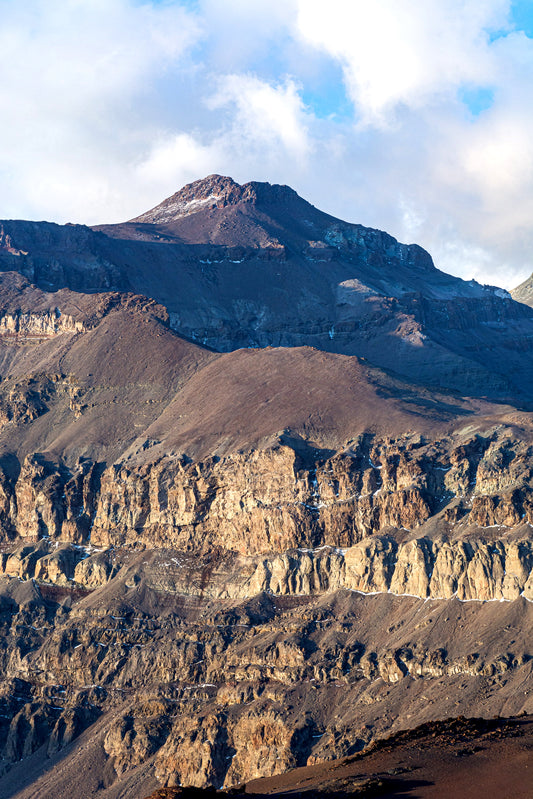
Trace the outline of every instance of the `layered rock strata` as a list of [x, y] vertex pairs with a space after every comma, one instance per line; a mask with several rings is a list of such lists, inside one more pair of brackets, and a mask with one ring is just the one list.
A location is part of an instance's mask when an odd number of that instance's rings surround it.
[[105, 763], [102, 786], [126, 786], [133, 770], [168, 785], [226, 786], [352, 753], [392, 730], [463, 712], [491, 715], [531, 710], [533, 567], [531, 453], [527, 438], [502, 425], [481, 434], [468, 431], [430, 442], [411, 434], [394, 439], [363, 435], [340, 453], [292, 447], [282, 438], [267, 448], [194, 462], [178, 454], [143, 463], [138, 456], [104, 469], [87, 458], [71, 468], [41, 453], [26, 457], [17, 476], [3, 472], [1, 513], [3, 537], [0, 586], [4, 647], [0, 653], [5, 677], [0, 705], [0, 742], [6, 779], [15, 762], [41, 749], [53, 758], [71, 743], [75, 763], [92, 751]]
[[[341, 589], [346, 589], [367, 594], [386, 593], [432, 599], [456, 598], [462, 601], [510, 601], [522, 597], [533, 602], [533, 542], [530, 538], [491, 542], [481, 539], [434, 541], [425, 537], [398, 544], [392, 537], [376, 536], [343, 550], [326, 546], [313, 550], [293, 550], [264, 558], [239, 556], [234, 553], [216, 553], [200, 558], [179, 550], [145, 551], [146, 561], [156, 565], [145, 573], [143, 568], [131, 568], [124, 579], [129, 586], [142, 582], [148, 587], [164, 593], [212, 598], [241, 599], [264, 592], [280, 596], [320, 595]], [[114, 549], [101, 550], [44, 541], [37, 545], [24, 544], [1, 554], [0, 575], [76, 588], [94, 589], [106, 584], [118, 571], [116, 563], [126, 561], [129, 550]]]
[[[324, 546], [348, 548], [370, 536], [390, 534], [397, 540], [426, 535], [433, 539], [454, 539], [483, 529], [485, 536], [501, 538], [506, 531], [524, 529], [520, 536], [528, 538], [527, 526], [533, 524], [533, 453], [529, 441], [513, 437], [511, 429], [501, 425], [485, 433], [427, 441], [415, 434], [389, 440], [363, 434], [346, 451], [330, 454], [311, 449], [299, 452], [280, 438], [270, 447], [195, 462], [182, 455], [169, 455], [150, 463], [135, 457], [104, 469], [86, 458], [71, 468], [45, 454], [27, 455], [17, 476], [0, 471], [0, 534], [4, 542], [18, 538], [33, 541], [43, 538], [101, 547], [146, 547], [163, 546], [206, 553], [217, 547], [250, 555]], [[432, 564], [436, 555], [427, 556]]]
[[0, 339], [23, 343], [39, 342], [63, 332], [74, 333], [84, 332], [85, 327], [83, 322], [74, 320], [71, 315], [62, 315], [59, 309], [40, 314], [20, 312], [0, 315]]
[[[208, 601], [173, 595], [149, 587], [147, 578], [156, 565], [147, 563], [143, 581], [132, 580], [131, 565], [125, 564], [109, 585], [85, 595], [61, 592], [11, 578], [0, 579], [3, 643], [0, 659], [4, 680], [0, 697], [0, 741], [3, 771], [8, 772], [15, 762], [40, 750], [52, 758], [71, 744], [61, 771], [83, 767], [84, 758], [100, 758], [100, 790], [115, 784], [118, 791], [135, 768], [136, 785], [155, 774], [162, 784], [230, 785], [290, 768], [352, 754], [385, 733], [454, 714], [467, 705], [475, 716], [531, 712], [531, 637], [533, 606], [523, 598], [507, 603], [460, 603], [456, 599], [432, 602], [388, 595], [365, 597], [345, 590], [318, 597], [283, 598], [264, 593], [244, 601]], [[147, 555], [136, 555], [137, 567]], [[98, 795], [97, 784], [87, 789]]]

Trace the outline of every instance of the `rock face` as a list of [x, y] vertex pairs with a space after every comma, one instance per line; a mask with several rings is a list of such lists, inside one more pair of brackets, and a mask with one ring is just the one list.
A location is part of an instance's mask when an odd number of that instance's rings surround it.
[[[428, 601], [382, 594], [369, 597], [345, 590], [309, 597], [283, 598], [264, 593], [242, 600], [195, 601], [150, 587], [147, 580], [132, 581], [130, 570], [147, 556], [133, 556], [107, 585], [67, 606], [33, 584], [5, 578], [0, 582], [5, 646], [2, 652], [4, 687], [0, 700], [4, 781], [11, 777], [15, 762], [44, 746], [51, 758], [71, 742], [80, 757], [103, 758], [99, 779], [118, 788], [136, 768], [137, 782], [154, 773], [163, 785], [231, 786], [244, 780], [280, 773], [290, 768], [352, 754], [385, 733], [441, 717], [468, 705], [477, 716], [531, 712], [531, 603], [522, 598], [506, 602], [469, 603], [455, 599]], [[80, 769], [80, 760], [62, 760], [65, 785], [70, 768]], [[44, 776], [34, 787], [45, 796], [53, 794]], [[145, 567], [154, 574], [167, 562], [162, 558]]]
[[313, 207], [289, 188], [209, 176], [126, 224], [97, 228], [5, 221], [0, 231], [0, 479], [0, 796], [75, 796], [81, 772], [87, 797], [135, 799], [158, 784], [226, 787], [352, 754], [393, 731], [456, 715], [503, 716], [532, 711], [533, 421], [527, 409], [533, 398], [533, 313], [499, 290], [443, 275], [419, 246], [401, 244], [385, 233], [336, 220]]
[[[133, 771], [162, 784], [223, 787], [352, 754], [388, 732], [464, 711], [487, 715], [531, 712], [533, 565], [530, 444], [511, 427], [500, 425], [482, 434], [462, 430], [427, 443], [418, 434], [386, 439], [366, 434], [339, 453], [295, 449], [282, 439], [269, 448], [195, 462], [173, 455], [142, 463], [135, 459], [100, 470], [88, 459], [71, 468], [36, 455], [27, 457], [15, 481], [3, 476], [3, 546], [0, 583], [5, 642], [2, 665], [5, 676], [0, 744], [7, 781], [19, 762], [40, 749], [52, 757], [70, 743], [82, 757], [100, 757], [102, 780], [92, 793], [126, 785]], [[53, 795], [41, 778], [42, 795]]]
[[72, 316], [62, 316], [58, 308], [56, 311], [43, 314], [33, 314], [27, 313], [7, 314], [0, 317], [0, 337], [9, 338], [24, 342], [39, 341], [62, 332], [74, 333], [84, 331], [84, 323], [73, 320]]
[[[101, 547], [171, 547], [203, 553], [221, 548], [248, 555], [327, 546], [347, 549], [368, 539], [392, 533], [391, 541], [429, 536], [428, 541], [442, 540], [455, 546], [457, 539], [469, 538], [476, 532], [493, 539], [496, 528], [500, 538], [514, 530], [525, 533], [533, 523], [533, 473], [530, 444], [523, 438], [515, 438], [511, 428], [500, 425], [481, 434], [455, 434], [429, 442], [414, 434], [394, 439], [363, 435], [346, 450], [324, 457], [323, 451], [299, 452], [281, 438], [268, 448], [231, 454], [195, 462], [182, 455], [150, 459], [150, 449], [145, 452], [146, 463], [132, 460], [112, 465], [103, 471], [87, 458], [72, 468], [42, 455], [27, 456], [15, 480], [2, 474], [1, 534], [6, 542], [14, 538], [35, 541], [42, 538]], [[433, 569], [434, 555], [423, 561]]]
[[[391, 537], [373, 537], [345, 550], [323, 545], [315, 550], [297, 549], [264, 558], [238, 556], [233, 553], [214, 559], [208, 555], [191, 562], [189, 554], [180, 550], [164, 550], [169, 561], [166, 568], [145, 574], [143, 570], [132, 570], [127, 580], [134, 586], [142, 581], [155, 591], [201, 597], [241, 599], [264, 592], [279, 596], [303, 595], [316, 596], [343, 588], [367, 594], [386, 593], [436, 599], [457, 598], [462, 601], [514, 600], [522, 596], [533, 602], [533, 544], [530, 538], [499, 540], [495, 543], [482, 539], [455, 542], [417, 538], [399, 544]], [[57, 585], [93, 589], [104, 585], [118, 572], [114, 565], [117, 549], [97, 550], [93, 555], [93, 548], [43, 542], [37, 545], [25, 544], [3, 554], [0, 574], [25, 580], [32, 579]], [[209, 573], [209, 582], [205, 576], [206, 569]]]
[[[489, 795], [506, 791], [517, 797], [528, 797], [530, 790], [529, 773], [519, 765], [527, 760], [533, 739], [533, 720], [530, 716], [513, 719], [487, 719], [458, 717], [424, 724], [414, 729], [398, 733], [356, 757], [320, 764], [242, 785], [232, 790], [234, 799], [243, 799], [251, 794], [276, 796], [291, 794], [322, 796], [333, 795], [344, 796], [349, 793], [356, 796], [409, 793], [415, 772], [419, 796], [426, 798], [432, 794], [462, 796], [465, 790], [465, 774], [471, 777], [473, 768], [476, 773], [475, 785], [479, 795]], [[177, 799], [198, 795], [198, 789], [165, 787], [154, 791], [147, 799]]]
[[513, 299], [526, 305], [531, 306], [533, 302], [533, 284], [532, 275], [512, 290], [511, 293]]

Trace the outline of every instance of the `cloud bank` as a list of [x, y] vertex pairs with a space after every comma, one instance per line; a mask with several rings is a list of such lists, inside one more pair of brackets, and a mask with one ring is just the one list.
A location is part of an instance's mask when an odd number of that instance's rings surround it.
[[182, 0], [25, 0], [0, 0], [0, 101], [4, 119], [0, 129], [1, 216], [92, 223], [123, 220], [146, 210], [190, 181], [216, 171], [238, 179], [288, 183], [317, 206], [342, 218], [387, 230], [401, 240], [418, 242], [431, 252], [438, 267], [481, 282], [513, 286], [533, 271], [533, 103], [533, 41], [515, 20], [511, 0], [329, 0], [327, 4], [316, 0]]

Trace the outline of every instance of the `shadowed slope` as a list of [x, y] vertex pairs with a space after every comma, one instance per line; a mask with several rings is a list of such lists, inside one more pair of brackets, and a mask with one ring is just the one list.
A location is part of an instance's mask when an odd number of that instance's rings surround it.
[[137, 453], [136, 459], [153, 459], [172, 450], [199, 457], [267, 444], [281, 435], [335, 450], [367, 430], [383, 436], [415, 431], [430, 435], [444, 433], [462, 417], [474, 414], [502, 416], [506, 408], [432, 393], [394, 378], [360, 360], [303, 347], [238, 350], [220, 356], [176, 335], [165, 323], [165, 309], [144, 297], [115, 293], [88, 295], [62, 290], [52, 294], [41, 291], [13, 272], [0, 275], [2, 306], [0, 316], [0, 404], [5, 410], [0, 432], [0, 457], [16, 452], [20, 458], [32, 451], [48, 452], [69, 462], [81, 456], [108, 461]]
[[222, 352], [244, 347], [311, 346], [326, 351], [363, 357], [408, 379], [436, 388], [449, 388], [474, 396], [528, 404], [533, 396], [533, 357], [524, 357], [533, 347], [533, 312], [502, 290], [460, 280], [436, 269], [429, 254], [416, 245], [403, 245], [386, 233], [336, 219], [313, 207], [288, 187], [255, 182], [239, 186], [230, 178], [215, 175], [190, 184], [152, 210], [127, 223], [90, 228], [25, 222], [3, 222], [0, 233], [0, 268], [19, 271], [44, 290], [66, 287], [85, 292], [108, 290], [132, 291], [154, 298], [168, 309], [171, 327], [182, 335]]

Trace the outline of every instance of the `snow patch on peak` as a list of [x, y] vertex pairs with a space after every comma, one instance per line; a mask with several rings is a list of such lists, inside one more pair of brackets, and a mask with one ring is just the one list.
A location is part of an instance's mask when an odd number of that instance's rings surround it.
[[510, 292], [504, 289], [498, 288], [494, 289], [494, 294], [498, 297], [502, 298], [503, 299], [512, 299], [512, 296]]
[[164, 224], [194, 213], [207, 206], [216, 204], [221, 198], [221, 195], [211, 193], [206, 197], [200, 198], [196, 198], [186, 201], [170, 201], [151, 210], [132, 220], [137, 222], [156, 223]]

